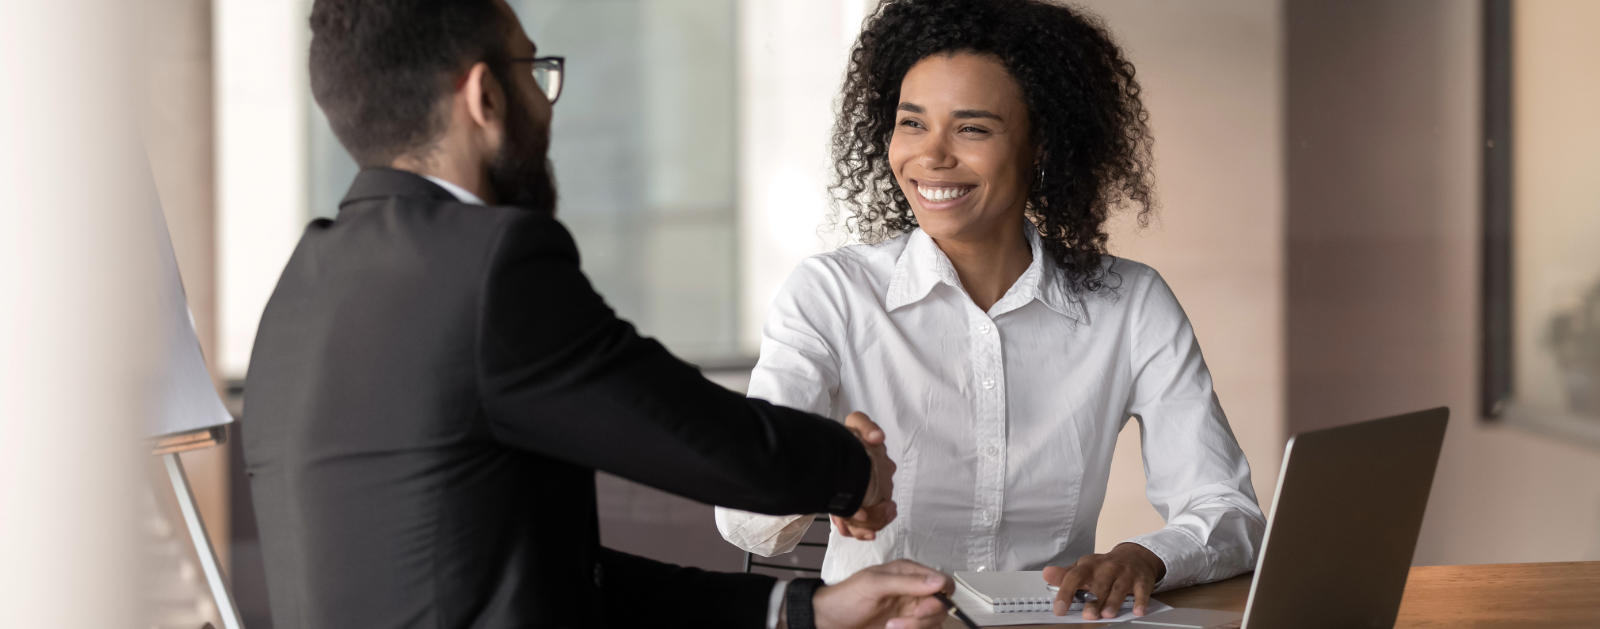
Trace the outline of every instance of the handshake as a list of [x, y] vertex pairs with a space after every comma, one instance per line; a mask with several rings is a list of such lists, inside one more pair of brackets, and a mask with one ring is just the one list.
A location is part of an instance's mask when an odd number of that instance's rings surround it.
[[888, 456], [884, 443], [886, 434], [862, 412], [853, 412], [845, 419], [845, 425], [863, 444], [871, 460], [872, 472], [860, 509], [848, 519], [834, 514], [830, 516], [832, 524], [841, 535], [860, 540], [875, 540], [875, 532], [882, 529], [896, 518], [896, 504], [892, 501], [893, 485], [892, 479], [897, 467]]

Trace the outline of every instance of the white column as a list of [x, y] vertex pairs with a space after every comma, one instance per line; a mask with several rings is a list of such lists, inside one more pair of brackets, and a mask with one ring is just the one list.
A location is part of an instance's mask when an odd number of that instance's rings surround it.
[[0, 105], [0, 185], [8, 197], [0, 209], [0, 475], [0, 626], [36, 629], [146, 626], [135, 602], [136, 570], [134, 502], [143, 473], [140, 435], [146, 418], [153, 352], [154, 194], [131, 116], [131, 10], [139, 5], [119, 0], [52, 0], [0, 3], [0, 83], [7, 91]]
[[759, 331], [772, 297], [795, 266], [805, 257], [834, 248], [842, 241], [839, 234], [820, 235], [828, 209], [826, 190], [830, 172], [829, 139], [848, 54], [872, 0], [741, 0], [739, 32], [740, 193], [741, 345], [752, 354], [759, 344]]
[[217, 0], [214, 6], [217, 164], [218, 296], [220, 367], [225, 377], [238, 378], [246, 371], [256, 330], [263, 309], [308, 219], [307, 149], [308, 80], [305, 68], [308, 42], [307, 3], [303, 0]]

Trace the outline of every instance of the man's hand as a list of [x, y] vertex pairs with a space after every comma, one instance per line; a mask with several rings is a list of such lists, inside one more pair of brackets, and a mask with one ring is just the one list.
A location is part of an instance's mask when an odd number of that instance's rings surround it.
[[887, 526], [897, 515], [896, 506], [892, 499], [893, 484], [891, 479], [897, 467], [889, 458], [884, 444], [885, 434], [865, 413], [853, 412], [846, 418], [845, 426], [861, 440], [872, 462], [872, 475], [860, 509], [848, 519], [834, 515], [830, 519], [840, 534], [860, 540], [875, 540], [875, 532]]
[[1134, 615], [1145, 616], [1154, 585], [1164, 577], [1166, 569], [1161, 559], [1145, 547], [1132, 543], [1121, 543], [1108, 553], [1083, 556], [1069, 567], [1048, 567], [1044, 569], [1044, 580], [1060, 587], [1054, 606], [1054, 614], [1061, 617], [1067, 614], [1076, 591], [1085, 590], [1093, 594], [1097, 600], [1084, 603], [1083, 618], [1089, 620], [1114, 618], [1119, 614], [1126, 596], [1132, 593], [1135, 597]]
[[948, 593], [953, 590], [951, 578], [939, 572], [911, 561], [904, 559], [864, 569], [838, 584], [817, 589], [813, 598], [814, 623], [818, 629], [847, 629], [884, 626], [888, 629], [929, 629], [940, 626], [947, 615], [946, 607], [931, 595], [941, 591]]

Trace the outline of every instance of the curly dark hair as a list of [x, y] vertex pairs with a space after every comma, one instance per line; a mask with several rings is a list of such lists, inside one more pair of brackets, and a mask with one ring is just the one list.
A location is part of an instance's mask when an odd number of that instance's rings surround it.
[[1105, 223], [1113, 209], [1130, 203], [1139, 207], [1138, 221], [1144, 227], [1155, 204], [1151, 188], [1152, 140], [1134, 69], [1102, 23], [1080, 10], [1042, 0], [885, 0], [868, 20], [851, 53], [832, 145], [835, 173], [830, 189], [836, 222], [845, 213], [844, 226], [864, 242], [875, 243], [906, 233], [918, 225], [907, 198], [896, 182], [887, 156], [904, 76], [917, 62], [936, 54], [970, 53], [997, 57], [1022, 90], [1029, 115], [1033, 145], [1040, 150], [1039, 176], [1028, 193], [1028, 214], [1040, 232], [1043, 248], [1065, 270], [1069, 289], [1095, 291], [1107, 285], [1103, 257], [1108, 255]]

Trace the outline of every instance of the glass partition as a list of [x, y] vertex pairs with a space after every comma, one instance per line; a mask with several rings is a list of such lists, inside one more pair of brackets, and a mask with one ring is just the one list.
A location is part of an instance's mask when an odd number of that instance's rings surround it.
[[[566, 56], [566, 83], [554, 113], [551, 154], [561, 197], [558, 215], [578, 240], [584, 271], [619, 314], [687, 359], [719, 362], [737, 353], [736, 155], [735, 0], [510, 0], [541, 55]], [[313, 215], [332, 216], [357, 168], [333, 137], [319, 110], [311, 103], [309, 206]]]

